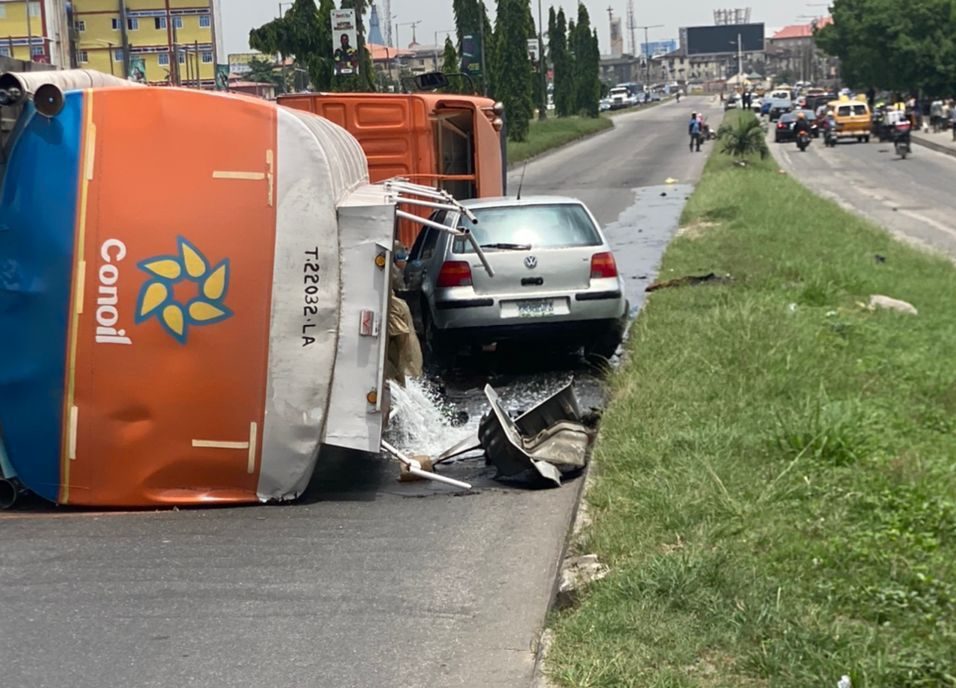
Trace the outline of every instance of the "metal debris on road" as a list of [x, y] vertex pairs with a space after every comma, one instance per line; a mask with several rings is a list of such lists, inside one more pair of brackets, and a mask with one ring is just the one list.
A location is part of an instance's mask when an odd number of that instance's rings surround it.
[[498, 469], [498, 477], [545, 484], [549, 486], [560, 486], [562, 476], [578, 472], [586, 466], [589, 447], [594, 434], [582, 421], [582, 415], [570, 383], [559, 391], [516, 419], [512, 419], [502, 406], [498, 395], [490, 385], [485, 387], [485, 394], [491, 407], [490, 412], [482, 418], [479, 428], [479, 437], [488, 459]]

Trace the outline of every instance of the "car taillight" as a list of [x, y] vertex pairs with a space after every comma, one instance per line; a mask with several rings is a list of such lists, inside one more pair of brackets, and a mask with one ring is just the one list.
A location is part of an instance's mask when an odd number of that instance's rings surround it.
[[785, 128], [785, 124], [781, 122], [778, 122], [777, 127], [778, 129], [782, 129]]
[[617, 277], [618, 273], [615, 260], [613, 256], [610, 252], [601, 252], [593, 255], [591, 261], [591, 278], [610, 278]]
[[469, 263], [464, 261], [446, 261], [442, 266], [437, 281], [437, 286], [441, 288], [465, 286], [470, 286], [473, 284], [472, 279], [472, 275]]

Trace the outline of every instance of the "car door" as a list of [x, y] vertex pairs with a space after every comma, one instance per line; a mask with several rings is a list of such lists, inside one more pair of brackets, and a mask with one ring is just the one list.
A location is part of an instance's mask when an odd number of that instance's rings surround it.
[[[429, 269], [434, 261], [435, 255], [442, 233], [438, 230], [427, 226], [423, 226], [410, 251], [404, 272], [407, 296], [406, 300], [412, 313], [417, 331], [421, 332], [423, 327], [422, 310], [423, 300], [428, 297], [426, 293], [431, 290], [425, 286], [428, 277]], [[448, 211], [440, 210], [433, 213], [428, 220], [444, 224]]]

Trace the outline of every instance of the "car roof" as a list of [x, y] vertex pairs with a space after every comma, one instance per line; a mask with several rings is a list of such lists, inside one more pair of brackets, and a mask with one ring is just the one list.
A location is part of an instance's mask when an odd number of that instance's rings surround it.
[[495, 207], [519, 207], [541, 205], [554, 205], [565, 204], [584, 205], [580, 199], [564, 196], [557, 196], [537, 195], [535, 196], [524, 196], [519, 199], [515, 196], [509, 196], [468, 199], [461, 201], [461, 205], [470, 209], [475, 209]]

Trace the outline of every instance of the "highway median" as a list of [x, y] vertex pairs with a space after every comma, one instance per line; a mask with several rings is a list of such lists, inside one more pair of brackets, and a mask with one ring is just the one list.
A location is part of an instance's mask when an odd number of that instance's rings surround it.
[[816, 196], [781, 171], [771, 158], [724, 154], [719, 141], [685, 210], [680, 233], [665, 254], [658, 285], [632, 329], [625, 363], [612, 377], [613, 400], [603, 419], [587, 501], [592, 524], [572, 545], [573, 553], [595, 553], [611, 572], [591, 586], [574, 608], [554, 613], [546, 670], [555, 684], [569, 686], [773, 686], [784, 688], [833, 685], [848, 675], [854, 688], [956, 686], [956, 371], [956, 311], [952, 307], [956, 271], [950, 261], [900, 243], [883, 230]]

